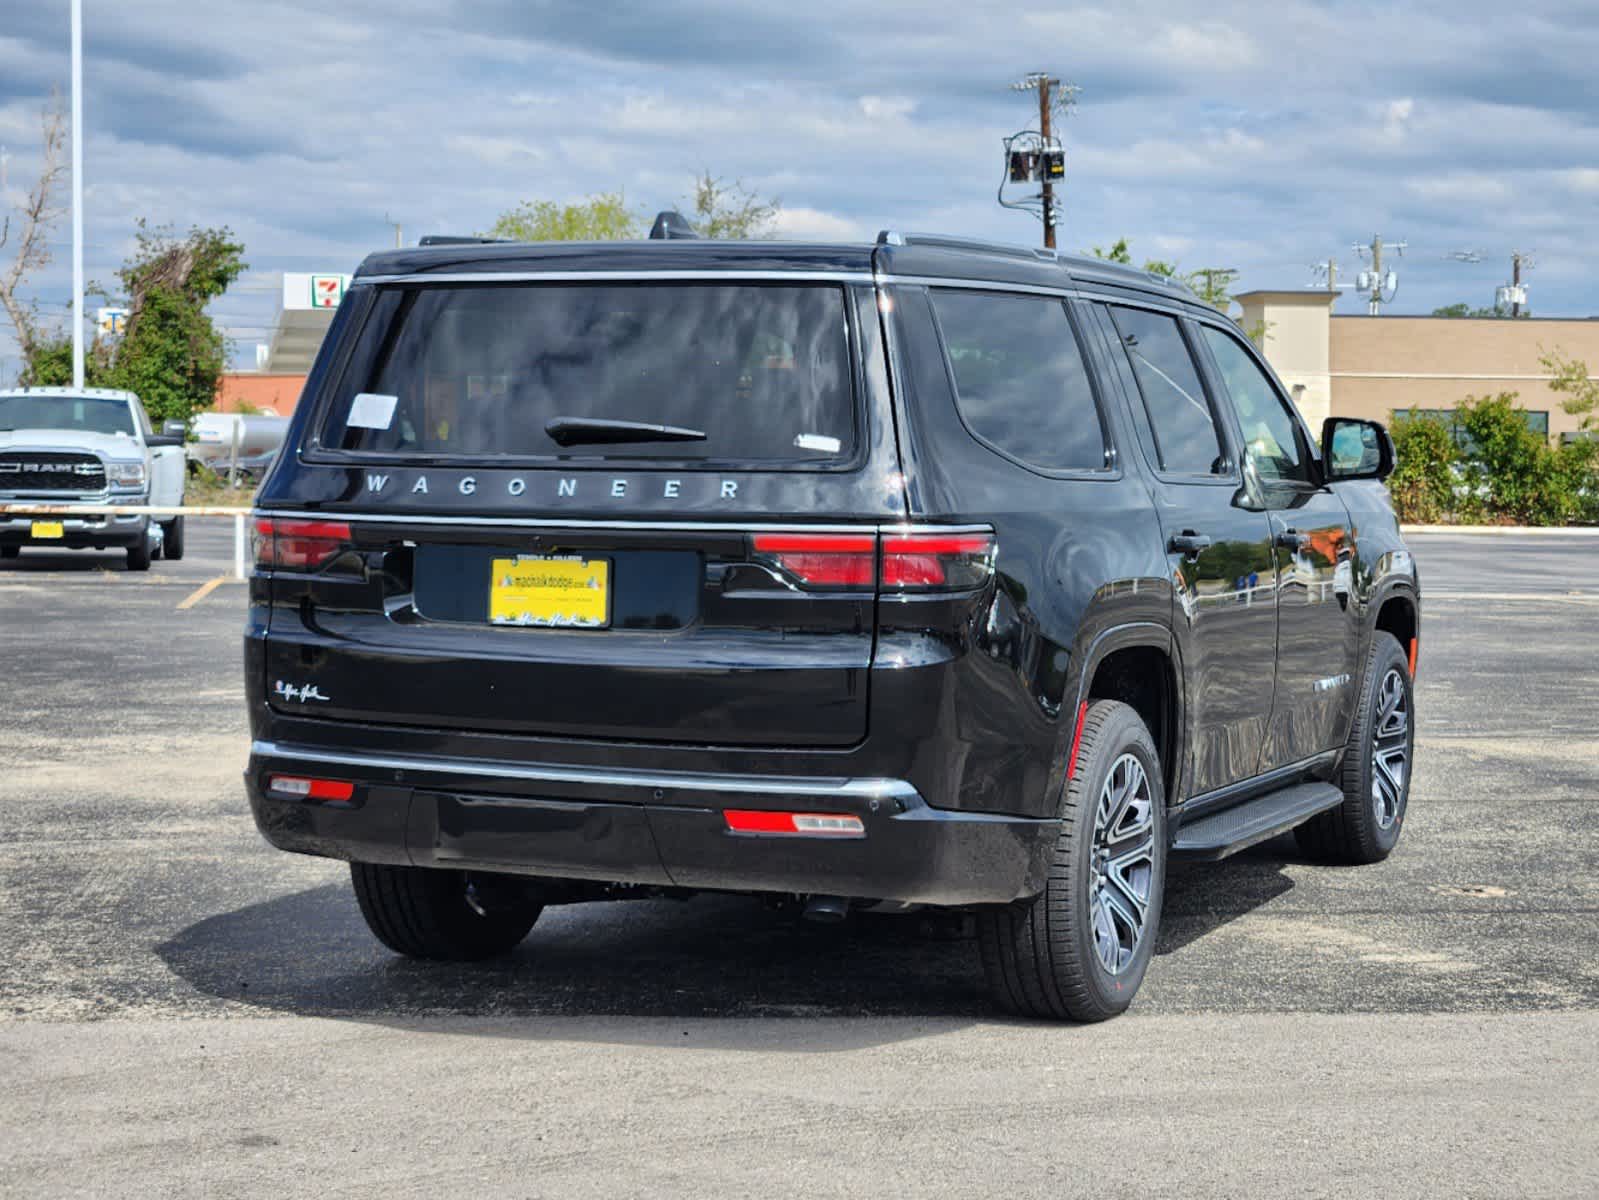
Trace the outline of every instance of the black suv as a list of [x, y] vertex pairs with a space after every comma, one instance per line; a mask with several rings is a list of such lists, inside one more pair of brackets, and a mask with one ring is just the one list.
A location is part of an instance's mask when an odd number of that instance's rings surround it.
[[511, 950], [548, 904], [704, 890], [789, 896], [820, 920], [857, 908], [920, 905], [970, 910], [997, 1002], [1017, 1014], [1094, 1020], [1122, 1011], [1138, 989], [1155, 943], [1167, 857], [1218, 858], [1288, 830], [1317, 858], [1372, 863], [1392, 851], [1405, 816], [1412, 748], [1419, 584], [1381, 482], [1393, 447], [1379, 425], [1333, 418], [1318, 449], [1269, 368], [1231, 321], [1165, 279], [1091, 260], [943, 238], [883, 233], [873, 246], [661, 240], [605, 244], [455, 244], [374, 254], [358, 271], [317, 360], [282, 453], [259, 493], [246, 662], [253, 745], [246, 779], [258, 827], [279, 848], [349, 860], [362, 914], [385, 945], [418, 958], [475, 959]]

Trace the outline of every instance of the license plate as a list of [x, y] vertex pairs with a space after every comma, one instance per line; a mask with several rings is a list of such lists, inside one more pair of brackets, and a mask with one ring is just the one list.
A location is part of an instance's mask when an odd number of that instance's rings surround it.
[[492, 560], [488, 617], [492, 624], [564, 628], [605, 628], [610, 622], [609, 583], [610, 559], [526, 555]]
[[59, 521], [36, 521], [31, 522], [31, 537], [39, 539], [60, 539], [64, 537], [64, 523]]

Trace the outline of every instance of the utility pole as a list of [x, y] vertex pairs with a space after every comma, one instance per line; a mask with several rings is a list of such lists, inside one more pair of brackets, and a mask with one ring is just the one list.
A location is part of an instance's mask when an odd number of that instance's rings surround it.
[[1380, 235], [1375, 235], [1371, 244], [1371, 251], [1373, 266], [1373, 276], [1372, 289], [1368, 311], [1369, 315], [1376, 316], [1380, 314], [1383, 264], [1382, 259], [1383, 243]]
[[[1039, 212], [1043, 227], [1043, 247], [1055, 249], [1058, 218], [1055, 184], [1064, 180], [1064, 151], [1052, 132], [1053, 121], [1068, 114], [1080, 89], [1044, 72], [1033, 72], [1010, 85], [1012, 92], [1038, 92], [1039, 125], [1037, 129], [1027, 129], [1003, 139], [1006, 168], [996, 198], [1002, 207]], [[1006, 181], [1012, 184], [1040, 183], [1040, 192], [1015, 200], [1007, 200], [1005, 191]]]
[[[1042, 202], [1043, 244], [1046, 249], [1056, 249], [1053, 185], [1046, 174], [1041, 186]], [[1044, 146], [1048, 147], [1051, 143], [1051, 114], [1050, 91], [1053, 80], [1044, 72], [1039, 76], [1038, 85], [1040, 112], [1040, 130]]]
[[82, 389], [85, 385], [83, 322], [84, 269], [83, 264], [83, 181], [82, 162], [83, 132], [82, 109], [82, 0], [71, 0], [71, 69], [72, 113], [71, 122], [72, 164], [73, 289], [71, 318], [72, 342], [73, 384], [75, 389]]
[[394, 228], [395, 234], [395, 249], [402, 248], [402, 227], [400, 223], [394, 221], [387, 212], [385, 214], [385, 223], [389, 224]]
[[1513, 319], [1519, 317], [1521, 312], [1521, 299], [1522, 271], [1524, 262], [1528, 256], [1519, 251], [1512, 251], [1512, 294], [1511, 315]]
[[1357, 279], [1357, 290], [1368, 292], [1368, 316], [1379, 316], [1382, 305], [1391, 301], [1397, 289], [1397, 278], [1391, 270], [1384, 273], [1383, 256], [1385, 249], [1393, 251], [1396, 256], [1402, 257], [1408, 243], [1402, 242], [1385, 244], [1380, 234], [1376, 234], [1369, 245], [1355, 245], [1354, 250], [1363, 259], [1369, 255], [1372, 265], [1371, 270], [1361, 272]]

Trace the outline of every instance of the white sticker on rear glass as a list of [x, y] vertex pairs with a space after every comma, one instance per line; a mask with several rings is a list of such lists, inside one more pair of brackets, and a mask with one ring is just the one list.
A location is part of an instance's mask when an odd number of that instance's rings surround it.
[[841, 448], [841, 439], [828, 436], [802, 433], [795, 437], [794, 444], [797, 448], [832, 453], [838, 452]]
[[399, 397], [390, 394], [360, 393], [354, 397], [347, 422], [347, 427], [386, 430], [391, 425]]

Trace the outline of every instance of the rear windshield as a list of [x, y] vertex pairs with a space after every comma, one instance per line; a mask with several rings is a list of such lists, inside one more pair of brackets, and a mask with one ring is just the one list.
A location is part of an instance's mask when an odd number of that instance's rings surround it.
[[[856, 439], [856, 418], [843, 289], [825, 285], [635, 284], [546, 284], [430, 285], [384, 288], [329, 414], [322, 443], [331, 448], [403, 457], [658, 459], [676, 461], [835, 462], [852, 456]], [[650, 427], [672, 427], [674, 436], [654, 436]]]

